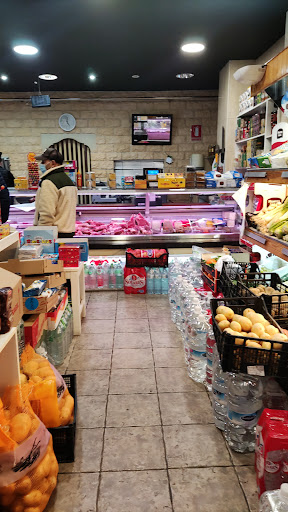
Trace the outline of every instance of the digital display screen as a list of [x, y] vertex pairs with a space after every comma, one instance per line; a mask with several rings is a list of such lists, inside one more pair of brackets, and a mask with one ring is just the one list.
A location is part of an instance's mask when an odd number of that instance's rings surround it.
[[172, 129], [172, 115], [146, 115], [132, 114], [132, 145], [171, 145]]
[[47, 107], [51, 106], [51, 102], [50, 97], [49, 95], [34, 95], [36, 96], [31, 96], [31, 101], [32, 107], [36, 108], [41, 107]]

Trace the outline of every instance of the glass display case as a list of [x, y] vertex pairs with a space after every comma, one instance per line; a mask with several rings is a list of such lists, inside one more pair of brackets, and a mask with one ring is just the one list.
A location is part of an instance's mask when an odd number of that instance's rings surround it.
[[[154, 191], [146, 190], [101, 189], [79, 190], [78, 197], [90, 198], [90, 204], [78, 204], [77, 212], [76, 235], [89, 238], [90, 246], [119, 246], [151, 244], [159, 246], [189, 246], [194, 243], [226, 243], [239, 241], [239, 228], [241, 220], [238, 208], [232, 196], [237, 189], [216, 188], [212, 189], [166, 189]], [[33, 201], [36, 192], [10, 189], [10, 194], [14, 199], [14, 203], [11, 207], [9, 220], [13, 226], [20, 230], [32, 224], [34, 214], [33, 203], [22, 203], [24, 197], [29, 201]], [[21, 204], [17, 204], [20, 199]]]

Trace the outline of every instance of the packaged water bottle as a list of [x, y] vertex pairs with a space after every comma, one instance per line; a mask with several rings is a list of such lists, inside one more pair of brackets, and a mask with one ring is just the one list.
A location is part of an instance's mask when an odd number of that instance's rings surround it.
[[89, 289], [96, 290], [97, 290], [98, 285], [97, 280], [97, 269], [94, 263], [92, 264], [91, 265], [91, 273], [90, 278], [91, 288]]
[[213, 351], [215, 344], [215, 339], [212, 324], [212, 318], [210, 318], [209, 323], [207, 336], [206, 347], [206, 383], [205, 383], [208, 390], [208, 391], [212, 391], [213, 366]]
[[206, 373], [206, 342], [208, 327], [205, 316], [202, 313], [195, 321], [194, 328], [195, 330], [189, 338], [190, 354], [188, 368], [188, 374], [195, 382], [199, 382], [203, 383], [205, 381]]
[[109, 269], [109, 288], [112, 289], [116, 289], [116, 275], [114, 266], [113, 262], [112, 262]]
[[212, 389], [212, 402], [214, 418], [214, 422], [216, 427], [223, 431], [225, 427], [227, 414], [227, 387], [226, 382], [227, 378], [227, 374], [223, 372], [220, 362], [219, 356], [216, 344], [215, 343], [213, 350], [213, 361], [212, 368], [213, 366]]
[[264, 492], [260, 498], [259, 507], [259, 512], [288, 512], [288, 483], [283, 483], [279, 489]]
[[96, 268], [97, 284], [97, 288], [99, 289], [103, 289], [104, 285], [104, 282], [103, 269], [101, 265], [98, 265]]
[[109, 287], [109, 264], [106, 262], [104, 262], [102, 266], [103, 280], [103, 287], [104, 289], [108, 289]]
[[228, 374], [227, 381], [227, 388], [228, 392], [227, 399], [227, 419], [225, 427], [225, 437], [230, 447], [237, 452], [251, 452], [255, 450], [255, 429], [263, 408], [263, 387], [261, 379], [244, 374]]
[[146, 268], [147, 278], [147, 294], [154, 294], [154, 269], [152, 268]]
[[169, 271], [165, 268], [161, 269], [161, 282], [162, 294], [163, 294], [167, 295], [169, 290], [168, 272]]
[[162, 281], [160, 272], [159, 268], [155, 268], [154, 273], [154, 294], [161, 294], [162, 288]]
[[283, 450], [277, 450], [268, 452], [265, 461], [264, 475], [265, 487], [266, 491], [269, 491], [280, 488], [282, 481], [282, 476]]
[[124, 287], [124, 273], [123, 268], [120, 261], [116, 264], [115, 272], [116, 276], [116, 289], [123, 289]]

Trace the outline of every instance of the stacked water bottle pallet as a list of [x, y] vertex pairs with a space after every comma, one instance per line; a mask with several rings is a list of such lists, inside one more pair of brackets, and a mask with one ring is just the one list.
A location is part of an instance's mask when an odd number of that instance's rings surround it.
[[73, 337], [73, 321], [72, 308], [70, 304], [68, 303], [62, 316], [56, 328], [52, 330], [46, 330], [43, 337], [42, 342], [47, 352], [49, 361], [54, 365], [57, 366], [62, 364], [69, 350]]
[[106, 259], [104, 260], [92, 260], [89, 262], [85, 263], [84, 271], [85, 273], [85, 287], [87, 291], [114, 290], [112, 289], [119, 290], [123, 289], [124, 283], [124, 277], [123, 262], [120, 260], [117, 261], [113, 260], [110, 262]]

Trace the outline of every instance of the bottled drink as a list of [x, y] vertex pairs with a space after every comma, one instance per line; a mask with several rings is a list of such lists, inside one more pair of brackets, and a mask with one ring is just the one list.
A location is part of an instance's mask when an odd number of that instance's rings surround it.
[[18, 348], [19, 357], [19, 359], [25, 347], [25, 341], [24, 326], [24, 322], [22, 318], [21, 319], [17, 327]]
[[215, 344], [215, 339], [212, 324], [212, 318], [210, 318], [209, 323], [207, 336], [206, 347], [206, 386], [208, 390], [208, 391], [212, 391], [213, 366], [213, 351]]
[[90, 265], [91, 269], [90, 279], [91, 287], [90, 289], [95, 290], [97, 290], [97, 285], [98, 287], [97, 280], [97, 269], [94, 263]]
[[110, 279], [109, 269], [110, 271], [108, 263], [104, 262], [103, 266], [102, 264], [103, 282], [103, 287], [104, 289], [108, 289], [110, 286], [109, 277]]
[[147, 273], [147, 293], [150, 294], [154, 294], [154, 269], [152, 268], [148, 268], [146, 269]]
[[196, 382], [204, 382], [206, 375], [206, 341], [208, 328], [206, 320], [204, 315], [200, 314], [199, 318], [195, 318], [194, 330], [189, 337], [190, 354], [188, 366], [188, 373], [191, 378]]
[[259, 508], [259, 512], [287, 512], [288, 508], [288, 483], [283, 483], [280, 488], [271, 491], [267, 491], [263, 493], [260, 499]]
[[109, 269], [109, 288], [112, 289], [116, 289], [116, 275], [114, 266], [113, 262], [112, 262]]
[[120, 260], [116, 266], [115, 272], [116, 276], [116, 289], [123, 289], [124, 285], [124, 273], [123, 269]]
[[258, 378], [242, 374], [228, 374], [227, 381], [228, 396], [227, 399], [227, 419], [225, 427], [225, 436], [228, 443], [231, 448], [238, 452], [250, 452], [255, 450], [255, 429], [263, 407], [263, 388], [262, 381]]
[[96, 268], [97, 283], [97, 287], [98, 289], [102, 289], [104, 286], [104, 281], [103, 270], [101, 265], [98, 265]]
[[168, 273], [167, 269], [166, 268], [162, 268], [164, 269], [161, 269], [161, 282], [162, 294], [163, 294], [167, 295], [169, 290]]
[[212, 401], [214, 417], [214, 422], [216, 427], [224, 431], [226, 421], [227, 411], [227, 397], [226, 376], [227, 374], [222, 371], [222, 369], [219, 358], [218, 350], [215, 344], [213, 349], [212, 378]]
[[155, 268], [154, 273], [154, 293], [157, 294], [161, 294], [161, 290], [162, 290], [161, 286], [162, 282], [161, 276], [159, 268]]

